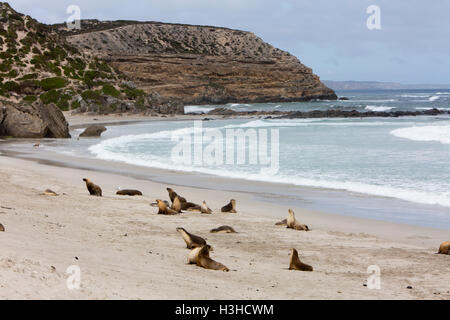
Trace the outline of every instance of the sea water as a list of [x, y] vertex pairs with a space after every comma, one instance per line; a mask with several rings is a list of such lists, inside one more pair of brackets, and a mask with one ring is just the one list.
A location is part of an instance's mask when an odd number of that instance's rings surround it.
[[[248, 164], [181, 164], [174, 161], [172, 151], [180, 137], [193, 134], [194, 130], [193, 121], [172, 121], [139, 123], [119, 126], [110, 126], [100, 140], [85, 139], [60, 142], [55, 151], [81, 155], [111, 161], [117, 161], [147, 167], [166, 169], [200, 175], [208, 175], [273, 184], [273, 195], [282, 190], [291, 190], [291, 199], [298, 199], [300, 206], [378, 219], [396, 221], [450, 229], [450, 117], [446, 115], [390, 118], [376, 118], [270, 119], [259, 118], [249, 119], [225, 119], [202, 122], [201, 132], [216, 129], [225, 134], [227, 129], [277, 129], [279, 136], [279, 168], [277, 172], [261, 173], [261, 166]], [[350, 100], [340, 101], [324, 101], [297, 103], [233, 104], [221, 106], [235, 110], [286, 110], [302, 111], [322, 109], [332, 109], [367, 111], [450, 109], [450, 90], [431, 90], [357, 91], [337, 92], [341, 96], [346, 96]], [[208, 111], [218, 106], [186, 106], [186, 112], [196, 113]], [[296, 187], [310, 187], [302, 192]], [[246, 152], [253, 147], [246, 145]], [[72, 132], [75, 137], [80, 132]]]

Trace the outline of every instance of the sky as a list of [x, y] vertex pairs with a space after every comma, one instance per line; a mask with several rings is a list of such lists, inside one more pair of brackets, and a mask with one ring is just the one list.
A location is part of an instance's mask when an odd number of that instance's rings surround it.
[[[82, 19], [95, 18], [101, 20], [114, 20], [121, 19], [147, 21], [154, 21], [219, 26], [250, 31], [269, 43], [298, 57], [301, 62], [309, 67], [324, 80], [388, 81], [409, 84], [450, 84], [450, 0], [444, 0], [125, 0], [42, 0], [38, 1], [24, 0], [13, 0], [8, 1], [15, 10], [31, 16], [44, 23], [57, 23], [66, 21], [71, 14], [66, 13], [68, 5], [76, 5], [80, 7]], [[379, 7], [379, 29], [369, 29], [366, 22], [374, 14], [366, 12], [371, 4]]]

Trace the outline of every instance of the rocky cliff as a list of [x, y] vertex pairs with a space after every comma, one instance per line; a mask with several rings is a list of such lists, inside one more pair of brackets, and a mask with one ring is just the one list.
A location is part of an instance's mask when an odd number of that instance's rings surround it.
[[220, 104], [234, 102], [267, 102], [300, 101], [315, 99], [337, 99], [334, 91], [325, 86], [315, 74], [295, 57], [266, 43], [250, 32], [215, 27], [172, 24], [154, 22], [112, 21], [82, 20], [81, 30], [75, 31], [65, 30], [65, 25], [52, 26], [61, 33], [66, 35], [66, 40], [83, 52], [101, 57], [116, 69], [131, 78], [139, 88], [150, 94], [156, 95], [161, 101], [180, 100], [185, 104]]

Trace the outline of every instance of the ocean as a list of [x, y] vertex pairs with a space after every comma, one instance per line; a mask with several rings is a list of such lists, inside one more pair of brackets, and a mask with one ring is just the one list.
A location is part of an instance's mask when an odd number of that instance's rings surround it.
[[[137, 123], [118, 126], [110, 126], [100, 139], [86, 139], [63, 141], [43, 147], [51, 150], [77, 156], [89, 157], [204, 176], [264, 183], [264, 193], [274, 195], [266, 201], [276, 200], [278, 196], [289, 194], [286, 204], [375, 219], [422, 225], [450, 230], [450, 115], [428, 116], [391, 118], [275, 119], [254, 118], [250, 119], [225, 119], [195, 123], [191, 121], [172, 121]], [[438, 90], [348, 91], [337, 92], [340, 97], [345, 96], [350, 100], [336, 101], [321, 101], [294, 103], [232, 104], [221, 106], [235, 110], [262, 110], [301, 111], [331, 109], [373, 111], [403, 110], [450, 109], [450, 90]], [[227, 162], [225, 154], [210, 154], [225, 161], [196, 161], [194, 153], [206, 149], [209, 143], [195, 141], [194, 135], [222, 134], [226, 143], [226, 132], [231, 129], [253, 130], [258, 136], [261, 131], [267, 134], [267, 155], [276, 148], [270, 144], [278, 138], [277, 170], [260, 170], [265, 166], [260, 163], [250, 163], [250, 153], [259, 154], [248, 140], [240, 151], [245, 150], [245, 163]], [[189, 147], [192, 152], [190, 162], [174, 160], [174, 150], [186, 136], [192, 137]], [[186, 113], [205, 113], [219, 106], [185, 106]], [[243, 191], [258, 191], [257, 183], [245, 185], [253, 187], [242, 188]], [[77, 138], [80, 129], [72, 134]], [[272, 135], [276, 130], [278, 137]]]

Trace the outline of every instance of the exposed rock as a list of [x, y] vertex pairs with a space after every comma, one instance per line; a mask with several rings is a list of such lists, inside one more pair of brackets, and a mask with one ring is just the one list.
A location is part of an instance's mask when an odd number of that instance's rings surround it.
[[100, 137], [103, 132], [107, 130], [106, 127], [99, 125], [92, 125], [88, 127], [78, 136], [81, 137]]
[[45, 105], [39, 102], [36, 102], [31, 105], [8, 105], [0, 107], [0, 135], [21, 138], [70, 138], [68, 124], [59, 108], [52, 104]]
[[315, 74], [295, 57], [288, 53], [271, 46], [250, 32], [215, 27], [183, 25], [151, 22], [83, 20], [81, 30], [67, 31], [64, 25], [56, 25], [52, 27], [66, 34], [66, 40], [80, 50], [105, 59], [114, 67], [132, 79], [137, 88], [142, 89], [148, 93], [157, 92], [161, 101], [179, 100], [184, 104], [222, 104], [234, 102], [274, 102], [303, 101], [315, 99], [338, 99], [334, 91], [325, 86]]

